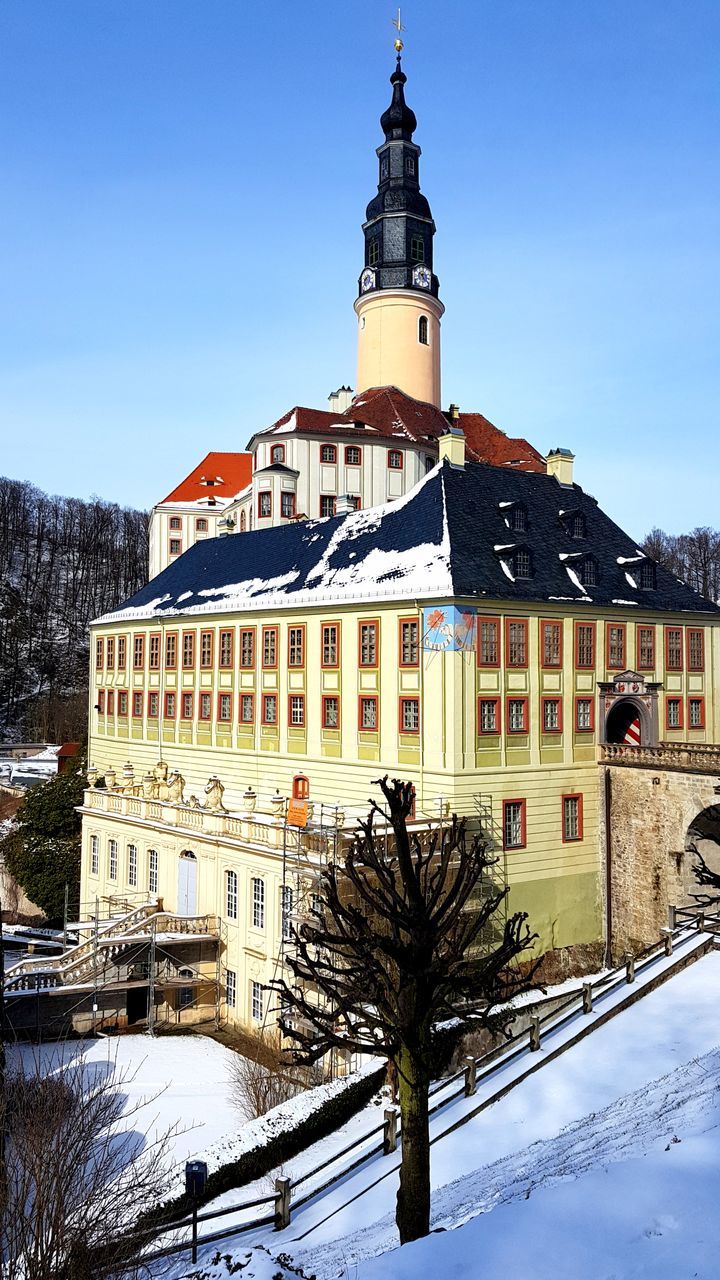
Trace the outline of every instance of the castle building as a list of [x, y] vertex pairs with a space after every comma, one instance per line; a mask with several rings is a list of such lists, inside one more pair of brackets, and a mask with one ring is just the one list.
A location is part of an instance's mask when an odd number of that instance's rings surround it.
[[[274, 1016], [266, 990], [291, 942], [291, 923], [316, 895], [321, 864], [349, 837], [381, 774], [408, 778], [415, 787], [415, 821], [425, 826], [455, 810], [479, 825], [497, 853], [497, 874], [510, 885], [509, 909], [527, 910], [542, 952], [598, 958], [609, 927], [603, 791], [598, 764], [610, 749], [647, 750], [660, 742], [697, 751], [719, 738], [720, 611], [650, 560], [575, 482], [570, 452], [556, 448], [544, 459], [526, 440], [511, 441], [480, 416], [440, 410], [440, 324], [442, 313], [433, 261], [434, 222], [419, 188], [419, 152], [398, 58], [379, 156], [379, 186], [364, 223], [365, 253], [358, 300], [358, 389], [323, 412], [297, 408], [251, 439], [252, 476], [227, 505], [243, 534], [195, 541], [127, 602], [92, 625], [89, 786], [83, 803], [82, 900], [131, 912], [134, 937], [162, 927], [166, 974], [145, 993], [144, 1012], [181, 1022], [215, 1006], [217, 1017], [258, 1026]], [[115, 1015], [132, 1016], [118, 994]], [[344, 494], [359, 500], [337, 510]]]

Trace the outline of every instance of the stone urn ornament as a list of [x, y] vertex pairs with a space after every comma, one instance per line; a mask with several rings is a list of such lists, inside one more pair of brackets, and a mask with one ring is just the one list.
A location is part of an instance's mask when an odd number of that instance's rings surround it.
[[105, 774], [105, 780], [107, 789], [110, 790], [114, 789], [116, 784], [116, 772], [114, 768], [111, 767], [106, 769]]
[[255, 811], [257, 800], [257, 794], [252, 787], [248, 787], [243, 794], [242, 798], [244, 810], [248, 813], [251, 813]]
[[285, 799], [277, 790], [270, 798], [270, 802], [272, 814], [275, 818], [281, 818], [284, 813]]
[[88, 767], [86, 775], [88, 784], [91, 790], [95, 788], [99, 775], [98, 770], [95, 764], [91, 763]]

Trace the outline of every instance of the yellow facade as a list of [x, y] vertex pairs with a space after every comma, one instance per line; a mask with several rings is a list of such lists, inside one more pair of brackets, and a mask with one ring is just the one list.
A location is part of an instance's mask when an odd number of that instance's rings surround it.
[[357, 395], [372, 387], [393, 385], [419, 400], [433, 404], [439, 408], [441, 404], [440, 324], [445, 307], [435, 296], [405, 289], [384, 289], [378, 292], [362, 295], [354, 304], [358, 319]]

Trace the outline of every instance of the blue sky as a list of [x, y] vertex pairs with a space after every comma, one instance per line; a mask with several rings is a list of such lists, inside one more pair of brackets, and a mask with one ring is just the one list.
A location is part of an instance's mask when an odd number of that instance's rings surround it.
[[[163, 496], [209, 449], [237, 449], [294, 403], [322, 406], [333, 387], [355, 379], [355, 330], [352, 307], [362, 255], [360, 223], [375, 186], [380, 114], [389, 100], [393, 32], [386, 0], [307, 0], [260, 5], [238, 0], [0, 0], [0, 142], [4, 174], [0, 219], [0, 472], [56, 492], [144, 506]], [[482, 412], [510, 434], [525, 434], [540, 450], [567, 445], [577, 453], [576, 479], [637, 537], [655, 523], [675, 532], [700, 524], [718, 524], [720, 389], [720, 171], [718, 167], [720, 7], [716, 0], [543, 0], [412, 0], [404, 9], [408, 100], [418, 115], [423, 181], [437, 224], [435, 264], [447, 310], [443, 328], [443, 400]]]

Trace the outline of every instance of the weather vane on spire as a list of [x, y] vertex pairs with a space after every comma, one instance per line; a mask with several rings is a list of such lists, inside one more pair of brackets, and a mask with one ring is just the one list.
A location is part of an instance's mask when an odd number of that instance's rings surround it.
[[406, 30], [401, 21], [401, 9], [398, 8], [396, 17], [391, 19], [391, 23], [396, 29], [398, 34], [394, 42], [395, 49], [399, 58], [404, 46], [400, 33]]

